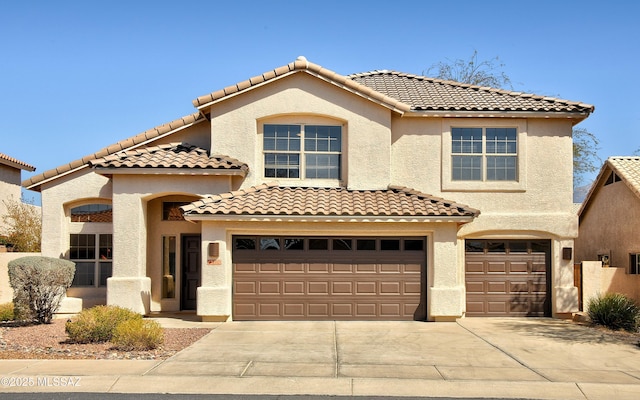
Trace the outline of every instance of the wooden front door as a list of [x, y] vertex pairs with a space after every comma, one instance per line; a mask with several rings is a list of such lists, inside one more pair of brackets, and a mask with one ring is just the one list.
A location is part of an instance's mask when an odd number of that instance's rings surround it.
[[186, 310], [195, 310], [197, 305], [196, 296], [196, 292], [201, 283], [201, 239], [200, 235], [186, 235], [182, 237], [182, 279], [181, 302], [181, 309]]

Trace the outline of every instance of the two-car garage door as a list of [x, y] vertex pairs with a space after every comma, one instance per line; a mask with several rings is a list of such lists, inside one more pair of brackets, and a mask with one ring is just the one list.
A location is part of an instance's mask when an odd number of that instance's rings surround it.
[[424, 320], [426, 316], [426, 297], [422, 288], [426, 278], [426, 240], [420, 237], [387, 238], [375, 237], [357, 237], [233, 236], [233, 319], [239, 320]]

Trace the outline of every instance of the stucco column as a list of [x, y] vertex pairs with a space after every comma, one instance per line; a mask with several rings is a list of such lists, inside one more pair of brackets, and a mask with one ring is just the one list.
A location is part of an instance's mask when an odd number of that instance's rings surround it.
[[578, 289], [574, 284], [574, 265], [573, 257], [568, 260], [563, 259], [562, 248], [574, 248], [574, 240], [554, 240], [552, 243], [552, 285], [553, 289], [552, 298], [552, 313], [554, 317], [571, 317], [571, 313], [579, 311], [578, 298]]
[[465, 304], [464, 267], [461, 260], [457, 236], [457, 229], [455, 224], [447, 224], [435, 230], [433, 237], [432, 263], [427, 270], [430, 276], [428, 291], [428, 319], [435, 321], [450, 321], [462, 316]]
[[113, 269], [112, 277], [107, 279], [107, 304], [121, 306], [143, 314], [148, 314], [150, 310], [151, 280], [146, 275], [146, 202], [142, 198], [140, 194], [135, 192], [135, 185], [127, 184], [119, 179], [114, 179], [113, 210]]
[[[202, 229], [202, 267], [201, 286], [197, 288], [197, 315], [201, 317], [203, 321], [226, 321], [232, 316], [232, 270], [231, 245], [227, 246], [226, 230], [221, 226], [211, 223], [203, 222]], [[217, 247], [217, 255], [211, 255], [209, 251], [209, 245]]]

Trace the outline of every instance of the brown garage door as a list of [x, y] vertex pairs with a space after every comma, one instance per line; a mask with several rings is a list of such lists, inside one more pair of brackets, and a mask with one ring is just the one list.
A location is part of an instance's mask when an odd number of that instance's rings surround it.
[[534, 241], [518, 240], [510, 241], [488, 240], [466, 240], [466, 316], [534, 316], [538, 317], [550, 316], [549, 286], [550, 270], [550, 241]]
[[426, 297], [423, 293], [421, 282], [426, 281], [426, 239], [418, 237], [395, 238], [347, 237], [291, 237], [233, 236], [233, 319], [241, 320], [424, 320], [426, 316]]

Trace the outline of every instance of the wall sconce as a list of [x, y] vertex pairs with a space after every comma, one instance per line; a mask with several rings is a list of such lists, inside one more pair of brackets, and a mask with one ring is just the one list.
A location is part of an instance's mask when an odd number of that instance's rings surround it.
[[563, 260], [571, 260], [572, 258], [572, 248], [565, 247], [563, 248], [562, 249], [562, 254]]
[[219, 258], [219, 243], [215, 242], [213, 242], [208, 244], [208, 257], [216, 259]]

